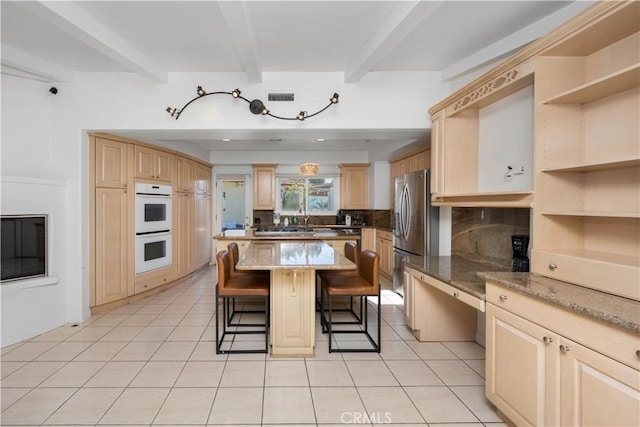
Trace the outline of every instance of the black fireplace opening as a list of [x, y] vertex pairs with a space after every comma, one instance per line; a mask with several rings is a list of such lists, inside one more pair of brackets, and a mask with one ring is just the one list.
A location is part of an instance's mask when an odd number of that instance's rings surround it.
[[47, 215], [41, 215], [25, 216], [1, 216], [0, 245], [0, 280], [5, 281], [22, 279], [35, 277], [46, 276], [47, 272]]

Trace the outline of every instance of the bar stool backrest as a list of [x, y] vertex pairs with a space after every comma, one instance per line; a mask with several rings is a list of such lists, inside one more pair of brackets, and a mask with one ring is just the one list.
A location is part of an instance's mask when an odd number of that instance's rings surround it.
[[239, 248], [237, 243], [236, 242], [232, 242], [227, 245], [229, 256], [229, 261], [232, 267], [231, 270], [231, 274], [232, 276], [238, 274], [237, 270], [236, 269], [236, 265], [239, 259]]
[[346, 242], [344, 248], [344, 250], [346, 258], [353, 262], [354, 264], [358, 265], [359, 263], [359, 252], [357, 248], [357, 244], [352, 242]]
[[372, 287], [372, 293], [378, 293], [380, 287], [379, 280], [379, 255], [372, 251], [368, 250], [364, 250], [360, 255], [358, 267], [360, 277], [370, 284]]
[[216, 258], [217, 263], [218, 285], [219, 288], [224, 288], [230, 277], [231, 269], [231, 265], [229, 251], [224, 250], [217, 253]]

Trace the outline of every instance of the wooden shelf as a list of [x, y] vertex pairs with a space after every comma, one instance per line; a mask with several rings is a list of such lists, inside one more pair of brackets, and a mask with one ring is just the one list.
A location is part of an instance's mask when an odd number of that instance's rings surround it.
[[450, 194], [446, 195], [436, 194], [432, 195], [432, 205], [437, 206], [468, 207], [507, 207], [530, 208], [533, 201], [533, 192], [529, 191], [515, 191], [513, 192], [493, 192], [471, 193]]
[[546, 104], [584, 104], [592, 102], [635, 88], [640, 86], [640, 63], [638, 63], [606, 76], [570, 90], [551, 98], [544, 102]]
[[636, 159], [622, 159], [603, 162], [588, 162], [554, 166], [547, 167], [542, 170], [544, 172], [573, 172], [578, 173], [620, 169], [638, 167], [640, 166], [640, 159], [634, 158]]
[[586, 217], [592, 217], [615, 218], [640, 218], [640, 213], [636, 212], [606, 212], [584, 211], [567, 211], [563, 212], [559, 211], [555, 212], [551, 211], [540, 212], [542, 215], [551, 216], [563, 216]]

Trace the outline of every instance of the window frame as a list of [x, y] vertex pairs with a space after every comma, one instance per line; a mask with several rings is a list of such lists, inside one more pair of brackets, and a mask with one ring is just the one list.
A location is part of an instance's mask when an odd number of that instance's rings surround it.
[[[333, 175], [318, 175], [310, 176], [291, 174], [293, 175], [280, 175], [276, 176], [276, 212], [283, 216], [298, 216], [302, 215], [323, 216], [337, 216], [340, 209], [340, 177]], [[309, 186], [309, 179], [313, 179], [316, 178], [329, 178], [333, 179], [333, 199], [335, 210], [315, 212], [310, 212], [307, 210], [308, 202], [307, 202]], [[305, 209], [303, 212], [297, 211], [286, 211], [282, 209], [281, 190], [282, 181], [289, 179], [297, 179], [304, 180], [304, 203]]]

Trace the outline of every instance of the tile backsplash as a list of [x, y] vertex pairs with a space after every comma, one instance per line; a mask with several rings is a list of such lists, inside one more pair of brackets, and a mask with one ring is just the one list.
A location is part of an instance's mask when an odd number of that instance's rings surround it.
[[522, 234], [529, 235], [530, 225], [530, 209], [516, 208], [452, 208], [452, 240], [451, 244], [452, 254], [464, 256], [509, 268], [513, 254], [511, 243], [511, 236], [515, 234]]

